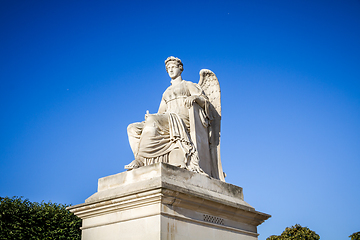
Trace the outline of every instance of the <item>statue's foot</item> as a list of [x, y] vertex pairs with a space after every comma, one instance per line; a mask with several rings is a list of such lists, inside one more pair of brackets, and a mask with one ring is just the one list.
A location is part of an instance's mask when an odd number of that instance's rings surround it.
[[143, 167], [143, 163], [140, 161], [136, 159], [134, 160], [129, 164], [124, 166], [125, 169], [130, 170], [141, 167], [142, 165]]

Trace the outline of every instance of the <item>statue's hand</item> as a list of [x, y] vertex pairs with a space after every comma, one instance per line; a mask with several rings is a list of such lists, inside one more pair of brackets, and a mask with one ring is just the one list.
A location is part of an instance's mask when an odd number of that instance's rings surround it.
[[188, 97], [185, 99], [185, 106], [190, 109], [193, 104], [198, 98], [198, 96], [193, 95]]

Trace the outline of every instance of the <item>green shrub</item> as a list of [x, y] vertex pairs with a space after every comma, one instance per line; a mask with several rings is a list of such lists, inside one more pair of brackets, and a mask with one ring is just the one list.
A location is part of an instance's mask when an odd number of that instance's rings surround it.
[[306, 227], [302, 227], [301, 225], [297, 224], [296, 225], [291, 227], [292, 228], [287, 227], [282, 234], [278, 236], [274, 235], [271, 236], [266, 239], [267, 240], [295, 240], [299, 239], [304, 240], [319, 240], [320, 238], [320, 236], [313, 231]]
[[356, 232], [349, 236], [351, 239], [352, 240], [360, 240], [360, 231], [358, 232]]
[[49, 239], [80, 240], [81, 238], [81, 219], [76, 216], [72, 213], [66, 210], [67, 205], [51, 203], [41, 203], [31, 202], [27, 199], [23, 200], [22, 197], [4, 198], [0, 197], [0, 240], [7, 240], [11, 239], [28, 240], [32, 239], [41, 240]]

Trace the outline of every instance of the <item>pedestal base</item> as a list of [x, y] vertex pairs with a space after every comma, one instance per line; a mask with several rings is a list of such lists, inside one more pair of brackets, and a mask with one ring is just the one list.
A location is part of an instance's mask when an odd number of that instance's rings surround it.
[[143, 240], [197, 240], [204, 239], [209, 240], [222, 239], [233, 240], [231, 239], [250, 240], [257, 239], [257, 226], [271, 216], [257, 211], [243, 200], [242, 188], [170, 165], [162, 163], [152, 165], [102, 178], [98, 182], [98, 192], [86, 199], [85, 203], [69, 207], [67, 208], [83, 220], [82, 231], [82, 240], [116, 240], [120, 239]]

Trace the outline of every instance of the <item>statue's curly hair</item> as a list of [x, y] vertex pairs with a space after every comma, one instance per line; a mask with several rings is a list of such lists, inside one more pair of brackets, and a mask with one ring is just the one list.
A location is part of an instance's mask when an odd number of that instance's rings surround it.
[[183, 64], [179, 58], [172, 56], [168, 57], [165, 61], [166, 72], [167, 71], [168, 71], [167, 65], [171, 62], [173, 62], [178, 66], [181, 71], [183, 71]]

